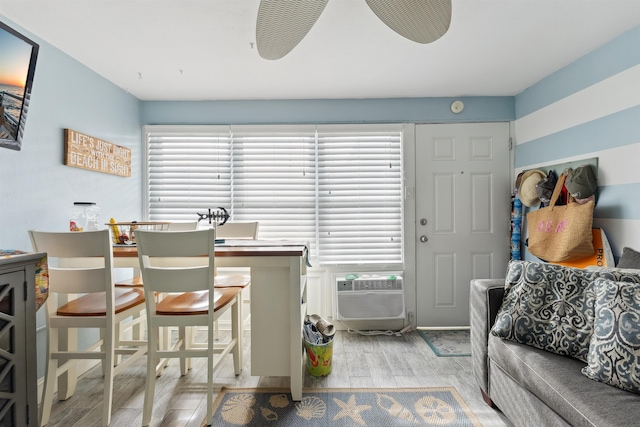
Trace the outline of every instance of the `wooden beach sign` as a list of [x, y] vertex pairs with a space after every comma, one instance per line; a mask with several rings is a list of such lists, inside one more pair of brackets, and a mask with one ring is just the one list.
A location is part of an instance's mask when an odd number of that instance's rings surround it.
[[64, 141], [65, 147], [64, 164], [73, 167], [126, 177], [131, 177], [131, 149], [124, 147], [69, 129], [64, 129]]

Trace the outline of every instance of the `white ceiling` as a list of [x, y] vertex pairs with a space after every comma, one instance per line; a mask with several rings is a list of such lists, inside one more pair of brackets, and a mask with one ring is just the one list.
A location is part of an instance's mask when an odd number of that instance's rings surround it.
[[640, 23], [640, 0], [453, 0], [452, 22], [448, 33], [434, 43], [423, 45], [403, 38], [380, 21], [363, 0], [331, 0], [309, 34], [283, 59], [272, 61], [261, 59], [255, 47], [255, 27], [259, 0], [0, 0], [0, 13], [142, 100], [218, 100], [502, 96], [516, 95], [538, 81]]

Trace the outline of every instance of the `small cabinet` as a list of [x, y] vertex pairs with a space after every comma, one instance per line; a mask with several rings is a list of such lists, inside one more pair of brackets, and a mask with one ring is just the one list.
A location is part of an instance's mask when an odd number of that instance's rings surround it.
[[35, 283], [36, 265], [46, 255], [41, 253], [30, 253], [0, 258], [0, 427], [11, 426], [34, 426], [38, 425], [37, 408], [37, 374], [35, 313], [36, 309], [35, 294]]

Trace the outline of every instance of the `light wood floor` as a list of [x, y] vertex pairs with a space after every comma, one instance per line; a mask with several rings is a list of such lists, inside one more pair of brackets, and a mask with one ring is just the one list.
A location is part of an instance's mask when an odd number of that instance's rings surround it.
[[[363, 336], [345, 331], [338, 331], [334, 340], [333, 371], [328, 377], [317, 378], [305, 373], [304, 387], [322, 388], [399, 387], [425, 387], [454, 386], [484, 427], [510, 426], [503, 416], [485, 404], [473, 377], [470, 357], [437, 357], [417, 332], [410, 332], [399, 337], [386, 335]], [[199, 427], [206, 413], [203, 360], [194, 359], [193, 369], [184, 377], [179, 376], [178, 360], [172, 360], [164, 375], [157, 382], [152, 425], [172, 427]], [[66, 401], [54, 401], [49, 427], [66, 426], [87, 427], [100, 425], [102, 394], [102, 380], [98, 366], [80, 378], [75, 394]], [[141, 425], [145, 378], [145, 362], [141, 362], [115, 378], [111, 427], [125, 426], [129, 427]], [[245, 332], [245, 361], [242, 374], [235, 378], [230, 355], [214, 378], [220, 386], [233, 387], [288, 387], [290, 379], [279, 377], [256, 377], [250, 375], [249, 333]]]

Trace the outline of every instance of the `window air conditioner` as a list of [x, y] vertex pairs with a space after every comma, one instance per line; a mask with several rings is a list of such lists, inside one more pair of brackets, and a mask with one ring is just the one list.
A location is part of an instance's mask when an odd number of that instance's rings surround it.
[[337, 293], [337, 318], [341, 320], [370, 320], [401, 319], [405, 318], [405, 306], [402, 276], [392, 275], [384, 275], [380, 273], [372, 273], [370, 274], [352, 274], [344, 276], [338, 276], [335, 280]]

